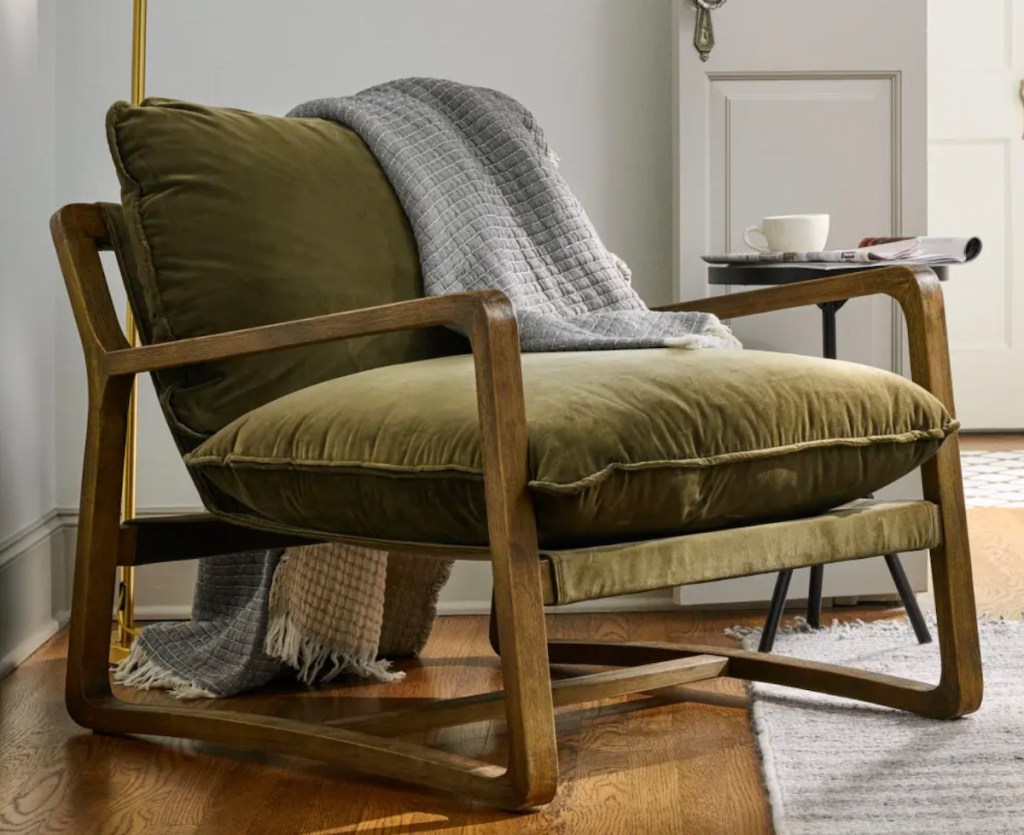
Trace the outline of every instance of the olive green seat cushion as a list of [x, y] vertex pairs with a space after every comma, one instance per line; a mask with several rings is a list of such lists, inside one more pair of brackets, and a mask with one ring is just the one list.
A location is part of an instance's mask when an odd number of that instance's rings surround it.
[[[313, 119], [292, 119], [152, 98], [139, 106], [116, 103], [107, 115], [108, 141], [121, 184], [123, 215], [111, 230], [132, 306], [145, 343], [183, 339], [421, 297], [422, 282], [415, 240], [394, 190], [368, 148], [355, 133], [332, 122]], [[157, 390], [180, 447], [188, 450], [236, 418], [283, 395], [321, 381], [383, 365], [431, 357], [466, 349], [462, 340], [444, 329], [429, 329], [297, 348], [273, 354], [222, 361], [156, 374]]]
[[[759, 351], [644, 350], [530, 354], [522, 356], [528, 430], [530, 483], [542, 545], [569, 546], [660, 537], [819, 513], [883, 487], [927, 460], [956, 425], [938, 401], [912, 382], [889, 372], [842, 362]], [[482, 457], [472, 357], [461, 355], [378, 368], [320, 383], [282, 397], [235, 420], [185, 457], [212, 510], [244, 520], [341, 535], [454, 544], [484, 544], [487, 539]]]

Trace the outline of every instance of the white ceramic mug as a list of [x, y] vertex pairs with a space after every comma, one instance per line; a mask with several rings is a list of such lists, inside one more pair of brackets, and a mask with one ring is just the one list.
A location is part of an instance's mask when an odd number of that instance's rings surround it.
[[[768, 253], [797, 252], [816, 252], [823, 251], [826, 245], [829, 231], [830, 219], [829, 214], [807, 214], [765, 217], [760, 224], [749, 227], [744, 233], [743, 238], [748, 247], [759, 252]], [[765, 239], [766, 247], [751, 240], [752, 233], [758, 234]]]

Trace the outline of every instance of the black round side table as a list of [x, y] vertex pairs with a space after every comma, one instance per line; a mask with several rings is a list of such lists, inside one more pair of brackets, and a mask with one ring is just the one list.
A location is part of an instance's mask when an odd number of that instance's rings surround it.
[[[717, 286], [772, 286], [835, 276], [897, 264], [895, 262], [868, 264], [816, 264], [708, 265], [708, 283]], [[919, 643], [929, 643], [932, 639], [898, 554], [885, 554], [884, 558]], [[763, 653], [772, 650], [785, 605], [794, 569], [779, 571], [758, 649]], [[830, 359], [837, 359], [836, 332], [836, 313], [845, 305], [846, 299], [817, 305], [822, 313], [823, 357]], [[808, 594], [807, 619], [811, 628], [820, 628], [824, 564], [811, 566]], [[933, 270], [941, 281], [948, 280], [948, 268], [944, 266], [932, 266]]]

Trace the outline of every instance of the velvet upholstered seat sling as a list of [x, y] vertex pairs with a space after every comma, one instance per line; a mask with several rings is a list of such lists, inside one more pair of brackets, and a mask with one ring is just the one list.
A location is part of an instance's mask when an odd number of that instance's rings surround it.
[[[636, 350], [521, 355], [512, 306], [497, 291], [422, 298], [416, 248], [407, 222], [384, 174], [358, 137], [336, 124], [159, 101], [112, 108], [107, 128], [122, 187], [122, 206], [70, 204], [50, 224], [87, 360], [89, 408], [67, 678], [67, 706], [77, 722], [96, 731], [186, 737], [300, 755], [518, 810], [547, 803], [558, 788], [553, 707], [723, 676], [770, 682], [855, 698], [943, 719], [970, 713], [981, 703], [981, 673], [941, 289], [930, 270], [900, 267], [672, 305], [663, 310], [709, 311], [725, 319], [878, 293], [895, 298], [906, 317], [913, 381], [864, 366], [755, 351]], [[318, 725], [213, 706], [122, 702], [112, 690], [106, 659], [116, 566], [182, 560], [257, 548], [335, 540], [432, 558], [488, 560], [493, 572], [492, 646], [499, 653], [505, 691]], [[930, 549], [942, 662], [938, 685], [770, 655], [701, 646], [547, 641], [543, 606], [915, 549]], [[129, 392], [137, 374], [152, 373], [169, 426], [209, 513], [197, 516], [121, 519], [119, 507]], [[508, 766], [473, 761], [401, 739], [432, 728], [498, 718], [508, 722]], [[130, 347], [117, 322], [98, 252], [114, 248], [145, 345]], [[858, 499], [919, 467], [925, 499], [892, 503]], [[551, 664], [594, 665], [602, 670], [551, 683]]]

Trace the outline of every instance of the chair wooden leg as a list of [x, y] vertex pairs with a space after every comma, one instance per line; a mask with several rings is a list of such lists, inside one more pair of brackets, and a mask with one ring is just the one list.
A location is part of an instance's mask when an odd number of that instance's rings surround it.
[[522, 562], [517, 566], [510, 562], [503, 566], [496, 558], [494, 564], [496, 631], [500, 641], [509, 751], [509, 775], [524, 807], [542, 805], [554, 798], [558, 781], [557, 749], [543, 601], [535, 557], [530, 564]]
[[513, 317], [506, 321], [478, 320], [478, 330], [470, 333], [473, 345], [478, 406], [480, 418], [488, 530], [492, 567], [496, 638], [500, 642], [509, 749], [508, 771], [516, 797], [524, 807], [545, 804], [555, 796], [558, 780], [557, 752], [542, 587], [537, 567], [540, 560], [535, 516], [529, 489], [528, 446], [517, 327]]
[[73, 719], [84, 726], [93, 727], [97, 709], [111, 700], [108, 662], [114, 582], [120, 539], [121, 498], [127, 409], [131, 380], [122, 378], [96, 384], [97, 390], [91, 391], [85, 451], [69, 636], [68, 663], [65, 694], [67, 708]]
[[963, 491], [960, 454], [958, 440], [955, 435], [947, 439], [936, 456], [921, 467], [925, 498], [937, 503], [942, 512], [943, 543], [931, 551], [931, 564], [938, 637], [941, 657], [941, 679], [937, 688], [935, 710], [937, 715], [952, 717], [964, 715], [977, 710], [981, 703], [983, 692], [981, 655]]

